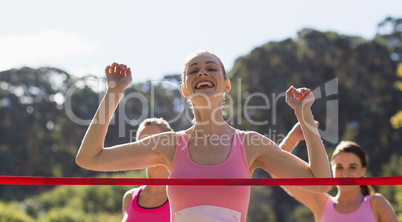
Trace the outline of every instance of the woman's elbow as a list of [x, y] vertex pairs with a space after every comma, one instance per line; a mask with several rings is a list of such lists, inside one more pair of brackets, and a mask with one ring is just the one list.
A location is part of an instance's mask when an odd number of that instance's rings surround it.
[[[94, 152], [89, 152], [87, 151], [88, 149], [82, 146], [81, 146], [78, 152], [77, 153], [75, 160], [75, 163], [79, 166], [86, 169], [93, 170], [94, 164], [96, 159], [100, 152], [99, 152], [96, 154], [92, 153]], [[100, 148], [101, 151], [104, 148]]]
[[84, 159], [85, 158], [82, 158], [78, 153], [75, 159], [75, 163], [79, 166], [83, 168], [87, 168], [84, 166], [86, 165]]
[[83, 154], [78, 153], [75, 159], [75, 163], [82, 168], [87, 169], [91, 169], [90, 164], [90, 158], [87, 156], [81, 155]]

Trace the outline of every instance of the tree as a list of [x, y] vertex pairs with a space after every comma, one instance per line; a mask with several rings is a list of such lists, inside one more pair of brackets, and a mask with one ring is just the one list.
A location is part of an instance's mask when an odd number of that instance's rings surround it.
[[[370, 160], [369, 171], [375, 176], [382, 175], [379, 166], [387, 162], [393, 154], [402, 153], [401, 134], [400, 129], [393, 129], [390, 121], [391, 117], [399, 110], [402, 103], [402, 92], [393, 87], [398, 78], [395, 74], [398, 62], [391, 58], [392, 51], [384, 41], [378, 39], [368, 40], [357, 37], [341, 35], [333, 32], [322, 32], [311, 29], [303, 29], [298, 34], [297, 40], [289, 39], [278, 42], [270, 42], [253, 50], [248, 54], [237, 59], [229, 75], [232, 82], [232, 89], [229, 100], [235, 109], [233, 113], [234, 118], [228, 120], [240, 128], [257, 131], [268, 136], [275, 142], [279, 143], [287, 132], [296, 122], [293, 112], [284, 101], [284, 93], [289, 86], [293, 85], [297, 87], [305, 86], [315, 90], [317, 100], [312, 108], [316, 119], [320, 122], [320, 129], [324, 132], [335, 122], [339, 123], [338, 128], [338, 140], [349, 139], [361, 144], [367, 152]], [[328, 119], [331, 108], [328, 104], [333, 100], [337, 100], [339, 108], [338, 119]], [[282, 218], [291, 207], [281, 209], [279, 204], [273, 206], [279, 221], [292, 220]], [[275, 192], [263, 199], [274, 199], [277, 204], [283, 200], [284, 192]], [[336, 90], [328, 90], [326, 85], [336, 78], [339, 85]], [[334, 149], [336, 142], [328, 141], [323, 137], [326, 146]], [[245, 109], [244, 103], [258, 108]], [[306, 152], [301, 152], [301, 158], [306, 159]], [[305, 151], [304, 143], [299, 148]], [[267, 177], [257, 173], [256, 177]], [[294, 206], [294, 202], [287, 205]]]
[[[379, 41], [383, 41], [389, 47], [392, 52], [391, 57], [392, 60], [399, 62], [398, 67], [396, 71], [396, 76], [400, 79], [395, 82], [395, 87], [401, 91], [402, 91], [402, 82], [401, 77], [402, 79], [402, 18], [388, 17], [378, 25], [378, 29], [376, 39], [379, 39]], [[395, 113], [396, 114], [391, 117], [391, 121], [394, 128], [397, 129], [402, 127], [402, 107], [400, 107], [399, 111]]]

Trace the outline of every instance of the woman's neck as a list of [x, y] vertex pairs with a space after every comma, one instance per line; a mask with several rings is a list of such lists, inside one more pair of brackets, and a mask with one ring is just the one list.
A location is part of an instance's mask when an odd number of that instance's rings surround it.
[[[147, 168], [147, 178], [153, 178], [166, 179], [169, 177], [169, 173], [167, 169], [163, 166], [157, 166], [153, 167]], [[164, 185], [153, 185], [151, 186], [147, 186], [143, 189], [146, 190], [148, 192], [152, 194], [155, 193], [161, 193], [166, 192], [166, 186]]]
[[190, 134], [207, 135], [215, 135], [230, 134], [234, 129], [233, 127], [229, 126], [223, 118], [219, 121], [214, 119], [210, 119], [209, 122], [204, 120], [203, 122], [196, 120], [194, 125], [190, 128]]
[[153, 186], [148, 185], [144, 187], [143, 190], [145, 190], [147, 193], [155, 195], [153, 194], [162, 194], [166, 193], [166, 186], [162, 185], [151, 185]]
[[205, 106], [205, 108], [197, 107], [199, 108], [194, 109], [195, 127], [198, 129], [206, 129], [204, 130], [221, 128], [222, 126], [226, 126], [227, 124], [223, 117], [223, 115], [222, 106], [213, 108], [208, 108], [210, 107]]
[[337, 197], [338, 202], [342, 202], [346, 203], [351, 202], [360, 202], [363, 197], [363, 195], [360, 190], [360, 186], [356, 186], [356, 188], [350, 189], [339, 189], [338, 187], [339, 191]]

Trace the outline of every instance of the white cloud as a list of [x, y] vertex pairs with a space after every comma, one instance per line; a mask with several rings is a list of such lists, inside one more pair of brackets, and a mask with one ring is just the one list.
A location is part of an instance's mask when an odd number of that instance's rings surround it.
[[0, 38], [0, 70], [8, 69], [20, 66], [34, 66], [46, 64], [50, 61], [65, 59], [73, 56], [77, 56], [94, 52], [96, 48], [95, 42], [76, 33], [70, 32], [66, 32], [58, 30], [46, 29], [34, 34], [10, 34]]

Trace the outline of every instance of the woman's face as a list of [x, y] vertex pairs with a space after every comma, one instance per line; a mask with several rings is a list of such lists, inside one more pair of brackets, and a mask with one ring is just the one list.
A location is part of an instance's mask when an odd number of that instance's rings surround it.
[[344, 152], [340, 152], [340, 153], [336, 155], [334, 159], [331, 161], [333, 174], [335, 178], [350, 177], [361, 177], [365, 175], [366, 169], [365, 167], [362, 167], [360, 158], [355, 154], [353, 153]]
[[217, 93], [227, 93], [230, 89], [230, 85], [229, 81], [225, 79], [220, 60], [213, 55], [209, 54], [201, 54], [191, 59], [187, 64], [184, 70], [184, 78], [182, 88], [183, 94], [186, 98], [194, 94], [198, 94], [207, 95], [209, 94], [214, 95]]

